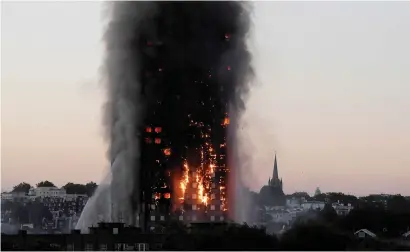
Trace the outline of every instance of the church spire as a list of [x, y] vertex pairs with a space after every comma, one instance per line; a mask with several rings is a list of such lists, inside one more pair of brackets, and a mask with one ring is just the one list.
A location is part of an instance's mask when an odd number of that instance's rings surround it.
[[276, 152], [275, 150], [275, 154], [274, 165], [273, 174], [272, 181], [279, 181], [278, 171], [277, 162]]

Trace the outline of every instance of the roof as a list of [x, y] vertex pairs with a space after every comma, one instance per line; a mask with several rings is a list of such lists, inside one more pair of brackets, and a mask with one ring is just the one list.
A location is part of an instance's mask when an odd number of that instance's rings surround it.
[[376, 234], [375, 234], [367, 229], [361, 229], [357, 231], [356, 230], [355, 235], [361, 232], [363, 232], [368, 235], [372, 237], [376, 237]]

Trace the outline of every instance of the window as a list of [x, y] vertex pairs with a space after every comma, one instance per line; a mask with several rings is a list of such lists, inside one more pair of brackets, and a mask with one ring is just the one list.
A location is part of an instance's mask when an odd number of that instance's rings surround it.
[[107, 244], [100, 244], [100, 251], [107, 251]]
[[118, 228], [113, 228], [113, 234], [118, 234]]
[[162, 130], [162, 128], [160, 127], [155, 127], [155, 131], [156, 133], [160, 133]]
[[169, 193], [165, 193], [164, 196], [165, 199], [170, 199], [171, 198], [171, 194]]
[[166, 156], [170, 156], [171, 154], [171, 149], [170, 148], [166, 148], [165, 150], [164, 148], [164, 155]]
[[155, 138], [155, 144], [160, 144], [161, 143], [161, 139], [159, 138]]
[[212, 188], [215, 188], [216, 186], [216, 184], [214, 183], [212, 183]]
[[93, 244], [91, 243], [87, 243], [85, 246], [85, 251], [93, 251], [94, 249]]
[[155, 210], [155, 204], [151, 204], [151, 210]]
[[150, 127], [146, 127], [146, 131], [147, 133], [151, 133], [152, 132], [152, 128]]
[[163, 221], [165, 220], [165, 216], [160, 216], [160, 220]]
[[196, 199], [197, 197], [197, 195], [196, 194], [192, 194], [192, 199]]
[[183, 216], [179, 216], [179, 221], [183, 221]]
[[74, 251], [74, 244], [67, 244], [67, 251]]
[[211, 205], [210, 208], [211, 210], [215, 210], [215, 205]]
[[197, 183], [195, 182], [192, 183], [192, 188], [197, 188]]
[[155, 216], [151, 216], [150, 220], [151, 218], [151, 221], [155, 221]]
[[196, 215], [193, 215], [192, 217], [192, 221], [196, 221], [197, 220]]
[[148, 144], [152, 143], [152, 142], [151, 138], [145, 138], [145, 142]]
[[220, 216], [220, 221], [224, 221], [224, 217], [222, 216]]
[[213, 221], [215, 221], [215, 216], [210, 216], [210, 220]]
[[195, 204], [192, 205], [192, 210], [197, 210], [197, 205]]
[[146, 247], [148, 247], [146, 243], [138, 243], [137, 246], [137, 250], [140, 251], [145, 251], [149, 249]]
[[221, 204], [220, 206], [220, 210], [223, 210], [223, 206]]
[[211, 198], [212, 200], [215, 199], [215, 194], [211, 194]]

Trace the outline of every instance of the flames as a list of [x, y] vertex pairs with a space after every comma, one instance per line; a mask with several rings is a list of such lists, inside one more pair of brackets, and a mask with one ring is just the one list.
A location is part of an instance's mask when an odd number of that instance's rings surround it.
[[[202, 122], [194, 122], [192, 119], [190, 126], [197, 127], [200, 131], [200, 138], [204, 140], [199, 149], [200, 153], [200, 165], [197, 167], [191, 167], [186, 159], [183, 164], [183, 170], [181, 178], [179, 181], [179, 186], [181, 195], [180, 200], [184, 201], [189, 198], [194, 202], [193, 203], [207, 207], [212, 200], [220, 201], [221, 209], [222, 210], [226, 211], [225, 187], [222, 180], [218, 181], [215, 180], [215, 173], [220, 169], [217, 165], [217, 158], [219, 158], [215, 151], [211, 141], [211, 129], [206, 127]], [[229, 124], [229, 118], [225, 118], [220, 125], [225, 126]], [[220, 145], [221, 149], [227, 145], [224, 143]]]

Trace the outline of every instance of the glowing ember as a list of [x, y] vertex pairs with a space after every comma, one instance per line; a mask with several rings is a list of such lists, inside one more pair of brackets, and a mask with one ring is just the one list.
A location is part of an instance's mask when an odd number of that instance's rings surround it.
[[165, 150], [164, 148], [164, 155], [166, 156], [170, 156], [171, 154], [171, 149], [170, 148], [166, 148]]

